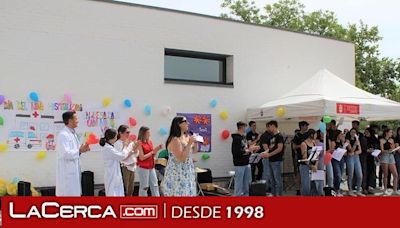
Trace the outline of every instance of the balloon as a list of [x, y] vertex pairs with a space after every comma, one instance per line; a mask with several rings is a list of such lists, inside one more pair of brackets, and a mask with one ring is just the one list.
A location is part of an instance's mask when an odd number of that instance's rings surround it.
[[209, 154], [202, 154], [201, 158], [203, 159], [201, 160], [207, 160], [211, 157], [210, 156]]
[[332, 158], [332, 154], [330, 152], [326, 151], [324, 155], [324, 165], [328, 165]]
[[46, 156], [46, 151], [39, 151], [36, 155], [36, 159], [39, 160], [41, 160], [45, 158]]
[[284, 107], [279, 107], [276, 111], [276, 116], [280, 118], [284, 117], [286, 113], [286, 111]]
[[21, 178], [19, 177], [14, 177], [11, 182], [12, 183], [16, 184], [21, 181]]
[[99, 143], [99, 139], [97, 137], [94, 133], [93, 133], [89, 134], [89, 135], [86, 142], [88, 145], [93, 145]]
[[109, 98], [104, 98], [102, 103], [104, 107], [108, 106], [111, 102], [111, 99]]
[[129, 125], [133, 127], [137, 125], [137, 122], [135, 118], [134, 117], [130, 117], [129, 120]]
[[152, 111], [152, 109], [151, 105], [146, 105], [144, 109], [144, 111], [146, 116], [150, 116]]
[[124, 101], [124, 105], [127, 109], [128, 108], [132, 107], [132, 103], [130, 99], [125, 99]]
[[163, 109], [163, 114], [164, 116], [168, 116], [170, 114], [171, 110], [172, 110], [170, 106], [166, 106], [164, 110]]
[[229, 115], [228, 112], [224, 111], [223, 111], [221, 112], [220, 113], [220, 117], [223, 121], [224, 120], [228, 119]]
[[160, 135], [164, 136], [168, 134], [168, 130], [165, 128], [160, 128], [159, 131]]
[[8, 145], [6, 144], [0, 144], [0, 152], [4, 152], [8, 150]]
[[35, 92], [30, 92], [29, 97], [32, 101], [37, 102], [39, 101], [39, 95]]
[[0, 95], [0, 106], [5, 100], [5, 99], [4, 95]]
[[71, 104], [72, 102], [72, 97], [70, 93], [65, 93], [64, 96], [63, 101], [64, 99], [64, 102]]
[[223, 140], [224, 138], [224, 140], [228, 138], [229, 138], [230, 134], [229, 130], [226, 130], [226, 129], [222, 131], [221, 136]]
[[129, 138], [131, 141], [135, 141], [137, 138], [137, 136], [135, 134], [131, 134], [130, 136], [129, 134]]
[[319, 130], [323, 133], [327, 132], [326, 131], [326, 124], [324, 122], [320, 122], [319, 126]]
[[0, 126], [3, 126], [4, 124], [4, 120], [2, 116], [0, 116]]
[[333, 119], [329, 116], [323, 116], [323, 122], [326, 123], [330, 123], [332, 120]]
[[215, 108], [217, 105], [217, 100], [216, 99], [212, 99], [210, 102], [210, 106], [213, 108]]

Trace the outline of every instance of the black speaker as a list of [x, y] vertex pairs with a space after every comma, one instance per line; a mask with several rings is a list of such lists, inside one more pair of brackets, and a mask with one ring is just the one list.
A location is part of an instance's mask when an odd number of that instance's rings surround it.
[[198, 183], [213, 183], [213, 181], [211, 169], [209, 169], [205, 168], [206, 171], [207, 169], [207, 172], [197, 173], [197, 178]]
[[105, 189], [101, 189], [98, 193], [98, 196], [106, 196]]
[[82, 187], [82, 196], [94, 196], [94, 173], [90, 171], [85, 171], [83, 172], [82, 173], [82, 177], [81, 181]]
[[20, 196], [32, 196], [31, 189], [31, 183], [29, 182], [20, 181], [19, 183], [18, 181], [17, 190], [18, 188], [17, 195]]
[[44, 188], [40, 190], [41, 194], [41, 196], [55, 196], [55, 188], [51, 188], [52, 187], [48, 188]]
[[258, 181], [250, 184], [250, 188], [249, 193], [250, 196], [266, 196], [267, 190], [266, 182], [264, 181]]

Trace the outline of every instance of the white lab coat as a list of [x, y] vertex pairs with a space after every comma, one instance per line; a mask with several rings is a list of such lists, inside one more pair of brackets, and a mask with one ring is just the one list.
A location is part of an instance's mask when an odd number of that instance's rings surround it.
[[[135, 153], [125, 160], [120, 163], [127, 168], [129, 170], [133, 172], [135, 172], [135, 171], [137, 167], [137, 161], [138, 153]], [[123, 141], [119, 140], [117, 140], [114, 145], [114, 148], [119, 151], [122, 151], [125, 155], [126, 156], [128, 155], [131, 150], [132, 152], [133, 146], [134, 148], [134, 143], [132, 142], [126, 147], [124, 149], [123, 145], [124, 145]]]
[[104, 171], [104, 181], [106, 196], [125, 196], [124, 191], [123, 179], [122, 178], [120, 163], [123, 160], [127, 157], [123, 152], [116, 149], [110, 144], [106, 143], [103, 149]]
[[71, 129], [66, 127], [59, 132], [57, 139], [57, 158], [56, 181], [56, 196], [81, 196], [81, 174], [80, 163], [79, 159], [80, 155], [79, 153], [80, 143], [77, 135], [73, 133]]

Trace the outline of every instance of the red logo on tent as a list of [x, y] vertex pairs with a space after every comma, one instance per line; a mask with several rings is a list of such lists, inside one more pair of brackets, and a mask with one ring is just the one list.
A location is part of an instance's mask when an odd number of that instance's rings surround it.
[[336, 113], [339, 114], [355, 114], [359, 115], [360, 113], [360, 105], [356, 104], [349, 104], [341, 103], [337, 103], [336, 106]]

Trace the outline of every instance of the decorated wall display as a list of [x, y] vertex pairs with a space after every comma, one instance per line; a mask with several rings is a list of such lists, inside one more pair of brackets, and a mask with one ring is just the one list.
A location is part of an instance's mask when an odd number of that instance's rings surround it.
[[[15, 101], [6, 99], [0, 107], [0, 114], [3, 119], [3, 125], [0, 129], [0, 133], [1, 143], [3, 144], [2, 149], [6, 148], [9, 151], [56, 151], [56, 145], [57, 135], [65, 126], [62, 120], [62, 113], [66, 111], [76, 111], [79, 121], [79, 125], [77, 129], [77, 134], [81, 143], [85, 143], [88, 139], [91, 144], [91, 150], [99, 150], [98, 139], [108, 128], [116, 128], [121, 124], [120, 113], [109, 107], [86, 108], [81, 104], [58, 102], [45, 103], [41, 101]], [[44, 159], [43, 153], [40, 153], [38, 159]]]
[[194, 134], [198, 134], [203, 137], [205, 143], [199, 144], [199, 152], [211, 152], [211, 137], [212, 127], [211, 118], [211, 114], [188, 113], [177, 113], [178, 116], [182, 116], [186, 117], [186, 118], [189, 123], [189, 131], [193, 132]]

